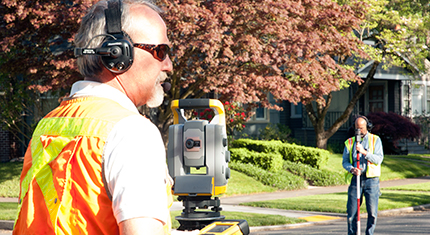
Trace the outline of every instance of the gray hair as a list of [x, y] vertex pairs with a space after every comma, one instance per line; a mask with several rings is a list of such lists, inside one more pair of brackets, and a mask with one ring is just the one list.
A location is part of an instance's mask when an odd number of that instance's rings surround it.
[[[106, 38], [104, 36], [96, 37], [99, 35], [106, 34], [107, 32], [105, 14], [104, 10], [108, 7], [108, 0], [101, 0], [92, 6], [83, 18], [79, 29], [74, 39], [75, 46], [81, 48], [85, 47], [92, 48], [100, 48]], [[129, 13], [130, 9], [133, 5], [145, 5], [160, 14], [162, 13], [161, 9], [150, 0], [122, 0], [120, 5], [122, 9], [121, 21], [122, 25], [122, 31], [131, 36], [134, 34], [132, 26], [134, 21]], [[103, 69], [103, 65], [100, 56], [92, 55], [86, 55], [78, 57], [77, 62], [80, 73], [85, 77], [96, 77]]]

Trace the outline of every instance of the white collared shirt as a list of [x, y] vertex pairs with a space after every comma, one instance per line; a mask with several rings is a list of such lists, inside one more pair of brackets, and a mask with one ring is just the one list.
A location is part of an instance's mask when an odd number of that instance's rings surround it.
[[[167, 171], [165, 149], [161, 135], [157, 127], [146, 118], [140, 115], [133, 115], [119, 121], [111, 131], [106, 141], [103, 153], [104, 171], [109, 191], [112, 196], [112, 207], [117, 223], [129, 219], [141, 217], [151, 217], [157, 219], [166, 223], [170, 214], [167, 204], [166, 182], [171, 182], [171, 178], [168, 176]], [[72, 85], [71, 93], [71, 97], [75, 98], [93, 96], [111, 99], [127, 109], [134, 112], [139, 113], [137, 109], [129, 98], [122, 92], [108, 85], [91, 81], [79, 81]]]

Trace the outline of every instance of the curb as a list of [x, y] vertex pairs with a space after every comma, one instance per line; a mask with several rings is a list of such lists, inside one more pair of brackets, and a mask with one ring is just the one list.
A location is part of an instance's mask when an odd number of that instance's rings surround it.
[[[385, 216], [396, 215], [404, 213], [408, 213], [417, 211], [421, 211], [430, 209], [430, 204], [426, 204], [422, 205], [410, 207], [395, 209], [386, 210], [382, 211], [378, 211], [378, 216]], [[367, 214], [366, 215], [367, 217]]]
[[13, 230], [14, 222], [15, 221], [4, 220], [0, 220], [0, 229], [7, 230]]
[[[299, 228], [318, 225], [324, 225], [343, 220], [346, 220], [346, 216], [345, 214], [343, 218], [322, 221], [314, 222], [307, 222], [295, 224], [279, 225], [272, 226], [268, 226], [250, 227], [250, 232], [272, 231], [290, 229]], [[378, 211], [378, 217], [381, 216], [385, 216], [398, 215], [404, 213], [409, 213], [413, 212], [426, 210], [430, 209], [430, 204], [423, 204], [425, 205], [420, 205], [418, 206], [386, 210], [382, 211]], [[365, 218], [367, 218], [367, 213], [365, 213], [360, 215], [360, 217]]]
[[345, 218], [341, 218], [337, 219], [323, 221], [313, 222], [307, 222], [294, 224], [280, 225], [266, 226], [250, 227], [250, 232], [254, 232], [271, 231], [300, 228], [310, 226], [321, 225], [330, 224], [336, 221], [345, 220], [347, 219]]
[[[342, 220], [347, 220], [343, 216], [342, 218], [313, 222], [308, 222], [293, 224], [282, 225], [266, 226], [262, 226], [250, 227], [250, 232], [269, 231], [273, 231], [287, 229], [291, 229], [305, 227], [310, 226], [330, 224]], [[396, 215], [404, 213], [408, 213], [417, 211], [421, 211], [430, 209], [430, 203], [422, 205], [397, 209], [393, 209], [381, 211], [378, 211], [378, 216], [385, 216]], [[0, 229], [7, 230], [13, 230], [14, 221], [4, 220], [0, 220]], [[367, 214], [364, 214], [359, 215], [363, 218], [367, 218]]]

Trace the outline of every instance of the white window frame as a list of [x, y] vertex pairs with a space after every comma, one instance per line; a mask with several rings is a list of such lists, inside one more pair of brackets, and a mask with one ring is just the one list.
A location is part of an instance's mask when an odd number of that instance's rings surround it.
[[425, 101], [426, 101], [425, 103], [425, 107], [424, 105], [425, 109], [424, 108], [425, 112], [425, 115], [430, 115], [430, 82], [426, 82], [428, 83], [425, 86], [424, 92], [425, 94], [425, 98], [426, 96]]
[[[401, 83], [401, 95], [402, 99], [401, 100], [401, 105], [402, 111], [403, 113], [406, 103], [404, 97], [404, 96], [409, 94], [404, 94], [404, 90], [403, 87], [409, 85], [408, 82], [411, 82], [411, 87], [412, 91], [410, 92], [413, 92], [414, 87], [416, 86], [420, 86], [423, 90], [423, 92], [421, 102], [421, 110], [424, 111], [425, 115], [430, 115], [430, 111], [427, 107], [430, 102], [430, 81], [406, 81]], [[412, 104], [412, 93], [411, 93], [409, 98], [410, 98], [411, 111], [407, 115], [415, 116], [416, 114], [413, 109], [416, 104]], [[422, 113], [417, 114], [422, 116]]]
[[270, 121], [270, 114], [269, 110], [265, 107], [261, 107], [264, 109], [263, 112], [264, 117], [260, 118], [257, 118], [256, 115], [256, 109], [258, 108], [253, 108], [252, 110], [254, 113], [248, 121], [247, 123], [251, 123], [249, 124], [256, 123], [269, 123]]
[[302, 111], [304, 107], [303, 106], [302, 103], [298, 103], [297, 105], [294, 105], [294, 103], [291, 103], [291, 114], [290, 118], [302, 118], [302, 112], [298, 113], [296, 113], [296, 108], [299, 104], [300, 105], [302, 106]]

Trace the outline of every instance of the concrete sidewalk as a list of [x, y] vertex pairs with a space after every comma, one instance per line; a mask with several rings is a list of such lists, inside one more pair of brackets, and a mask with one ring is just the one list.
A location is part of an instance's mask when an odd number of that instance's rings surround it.
[[[343, 192], [347, 192], [348, 188], [348, 185], [341, 185], [343, 186], [321, 187], [310, 187], [307, 189], [302, 190], [286, 191], [271, 193], [265, 193], [221, 198], [221, 206], [224, 211], [231, 211], [246, 212], [264, 214], [275, 214], [289, 217], [306, 219], [308, 222], [297, 224], [276, 226], [254, 227], [250, 228], [251, 232], [275, 230], [308, 226], [319, 224], [325, 224], [342, 219], [346, 219], [346, 214], [319, 212], [285, 210], [265, 208], [259, 208], [244, 206], [238, 206], [240, 203], [272, 200], [295, 197]], [[382, 188], [430, 182], [430, 176], [413, 178], [399, 180], [381, 181], [379, 186]], [[430, 204], [425, 205], [381, 211], [378, 211], [378, 216], [388, 216], [416, 211], [430, 208]], [[360, 218], [367, 218], [367, 214], [361, 214]]]
[[[273, 230], [306, 226], [329, 223], [336, 220], [345, 219], [347, 214], [316, 212], [286, 210], [265, 208], [261, 208], [245, 206], [240, 206], [239, 203], [271, 200], [295, 197], [342, 192], [346, 192], [348, 188], [347, 184], [342, 186], [326, 187], [309, 187], [308, 189], [291, 191], [286, 191], [270, 193], [265, 193], [249, 195], [226, 197], [220, 198], [223, 211], [232, 211], [265, 214], [280, 215], [295, 218], [301, 218], [306, 220], [308, 222], [299, 224], [276, 226], [252, 227], [250, 228], [251, 232]], [[382, 188], [430, 182], [430, 176], [425, 177], [413, 178], [400, 180], [382, 181], [380, 184]], [[419, 206], [383, 211], [379, 211], [377, 215], [384, 216], [393, 215], [423, 209], [430, 208], [430, 204]], [[0, 229], [12, 230], [13, 226], [13, 221], [4, 221], [0, 220]], [[174, 202], [171, 211], [179, 211], [183, 208], [181, 202]], [[0, 198], [0, 202], [18, 202], [18, 199], [14, 198]], [[363, 213], [362, 217], [365, 218], [367, 215]]]

